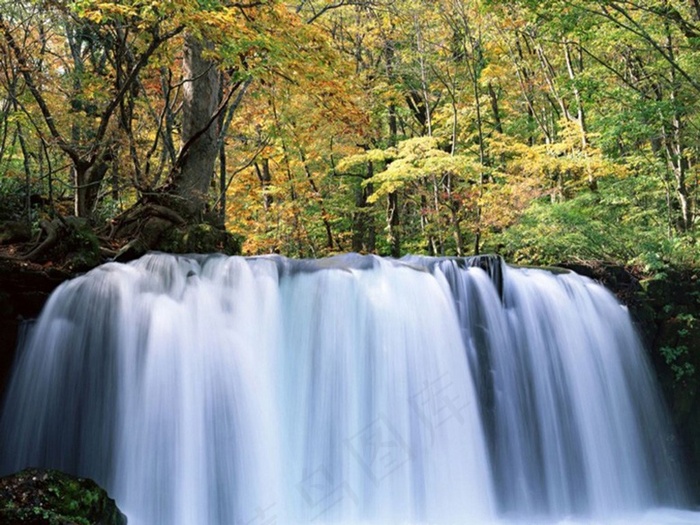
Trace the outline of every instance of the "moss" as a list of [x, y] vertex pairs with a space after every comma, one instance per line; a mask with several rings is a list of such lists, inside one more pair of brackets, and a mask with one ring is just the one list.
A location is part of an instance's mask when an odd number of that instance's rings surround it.
[[68, 222], [68, 232], [64, 240], [60, 245], [65, 254], [68, 268], [73, 271], [83, 271], [97, 266], [100, 262], [100, 245], [97, 237], [86, 221], [84, 222], [76, 219]]
[[167, 233], [162, 240], [160, 249], [165, 252], [174, 253], [222, 253], [230, 255], [234, 255], [239, 254], [241, 250], [242, 240], [237, 236], [231, 234], [226, 231], [204, 223], [200, 223], [181, 228], [174, 228]]
[[78, 525], [126, 525], [126, 519], [103, 489], [91, 480], [72, 476], [53, 470], [28, 469], [11, 476], [0, 479], [0, 523], [11, 523], [19, 525], [64, 525], [68, 523]]
[[34, 260], [39, 263], [52, 262], [72, 272], [82, 272], [93, 268], [101, 263], [99, 240], [86, 220], [75, 217], [68, 217], [52, 222], [58, 232], [56, 242]]

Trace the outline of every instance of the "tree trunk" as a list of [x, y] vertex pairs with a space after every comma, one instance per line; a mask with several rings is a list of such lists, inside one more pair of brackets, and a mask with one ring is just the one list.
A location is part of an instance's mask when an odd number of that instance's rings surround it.
[[494, 128], [499, 134], [503, 134], [503, 128], [499, 105], [498, 97], [496, 92], [493, 86], [492, 82], [488, 82], [488, 86], [487, 86], [493, 115], [494, 123]]
[[[388, 238], [391, 256], [396, 258], [400, 257], [400, 251], [401, 241], [399, 229], [399, 211], [398, 207], [399, 199], [398, 193], [394, 191], [389, 194], [387, 198], [386, 218], [387, 224]], [[388, 78], [391, 84], [395, 81], [395, 67], [394, 42], [387, 41], [385, 44], [385, 57], [387, 73]], [[389, 104], [389, 135], [388, 142], [390, 146], [395, 146], [398, 142], [398, 125], [396, 108], [394, 104]], [[373, 168], [370, 163], [368, 173], [368, 177], [372, 173]], [[374, 234], [372, 234], [372, 244], [374, 244]], [[429, 113], [429, 107], [426, 111], [427, 116]]]
[[253, 165], [254, 167], [261, 186], [261, 194], [263, 198], [263, 206], [266, 213], [268, 212], [273, 202], [273, 197], [270, 193], [270, 188], [272, 180], [269, 165], [269, 159], [265, 157], [262, 161], [262, 167], [257, 161]]
[[[219, 201], [218, 216], [219, 226], [225, 227], [226, 221], [226, 210], [227, 202], [226, 198], [227, 184], [227, 163], [225, 138], [226, 126], [226, 115], [222, 111], [218, 120], [218, 127], [219, 133], [217, 137], [217, 142], [219, 166]], [[223, 73], [219, 73], [219, 89], [218, 98], [220, 101], [224, 100], [224, 80]]]
[[331, 224], [329, 220], [329, 215], [325, 207], [323, 200], [324, 200], [323, 196], [315, 182], [307, 161], [306, 155], [302, 149], [299, 149], [300, 160], [301, 160], [307, 179], [312, 190], [320, 207], [322, 221], [324, 225], [326, 233], [326, 246], [329, 250], [333, 250], [334, 246], [334, 239]]
[[110, 156], [104, 161], [99, 161], [92, 163], [78, 164], [74, 167], [76, 188], [75, 191], [75, 199], [74, 203], [76, 216], [87, 218], [91, 217], [97, 203], [101, 184], [108, 170], [108, 162], [112, 160]]
[[[373, 253], [375, 249], [375, 239], [373, 218], [368, 203], [368, 198], [372, 194], [373, 189], [371, 184], [365, 185], [359, 183], [355, 190], [355, 207], [352, 216], [352, 251], [356, 252]], [[363, 180], [371, 178], [374, 174], [374, 170], [372, 162], [368, 162], [366, 175]]]
[[[680, 214], [678, 227], [680, 231], [688, 231], [691, 227], [691, 213], [688, 199], [689, 195], [686, 178], [688, 163], [685, 146], [684, 127], [684, 121], [677, 90], [678, 82], [675, 69], [670, 68], [671, 82], [670, 100], [674, 109], [671, 124], [671, 133], [665, 137], [668, 165], [675, 177], [676, 191], [676, 196]], [[667, 22], [666, 27], [667, 37], [666, 46], [669, 57], [674, 61], [674, 47], [671, 31]]]
[[183, 208], [192, 216], [200, 215], [205, 209], [209, 187], [212, 181], [217, 155], [218, 121], [216, 114], [219, 101], [219, 75], [213, 62], [202, 57], [207, 45], [191, 35], [187, 35], [184, 46], [183, 71], [185, 81], [183, 85], [182, 126], [181, 144], [179, 162], [173, 177], [173, 192], [182, 199]]
[[203, 56], [209, 45], [191, 35], [186, 35], [183, 52], [182, 117], [181, 144], [171, 172], [167, 191], [156, 195], [146, 195], [144, 201], [121, 216], [119, 226], [113, 235], [118, 238], [128, 238], [132, 239], [116, 255], [115, 260], [126, 261], [142, 255], [146, 250], [161, 249], [160, 244], [173, 229], [200, 222], [205, 215], [209, 189], [213, 181], [219, 150], [218, 137], [219, 117], [224, 106], [220, 105], [219, 74], [214, 63]]
[[390, 246], [390, 253], [392, 257], [397, 258], [401, 257], [401, 241], [399, 227], [400, 222], [399, 217], [399, 197], [397, 192], [392, 192], [388, 194], [387, 203], [387, 214], [388, 238]]
[[[571, 82], [574, 97], [577, 107], [577, 114], [576, 121], [578, 125], [580, 134], [582, 152], [587, 156], [588, 142], [588, 132], [586, 124], [586, 118], [581, 94], [576, 84], [576, 74], [569, 47], [569, 42], [564, 40], [563, 45], [566, 65], [569, 78]], [[589, 188], [593, 191], [597, 191], [597, 183], [592, 169], [587, 168], [587, 179]], [[579, 59], [580, 71], [583, 71], [583, 66], [580, 48], [579, 45]]]

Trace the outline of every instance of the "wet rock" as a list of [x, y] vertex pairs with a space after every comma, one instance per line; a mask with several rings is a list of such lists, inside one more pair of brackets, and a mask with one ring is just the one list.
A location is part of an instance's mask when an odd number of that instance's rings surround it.
[[74, 477], [58, 471], [49, 470], [28, 469], [0, 479], [0, 525], [127, 525], [127, 520], [107, 493], [92, 480]]
[[0, 259], [0, 398], [4, 391], [7, 378], [12, 363], [14, 359], [20, 328], [25, 320], [36, 318], [39, 314], [50, 294], [60, 284], [75, 275], [67, 271], [21, 262]]

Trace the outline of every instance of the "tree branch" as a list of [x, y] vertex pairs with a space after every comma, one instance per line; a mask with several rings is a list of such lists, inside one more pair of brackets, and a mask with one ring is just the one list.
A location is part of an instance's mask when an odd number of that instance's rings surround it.
[[587, 7], [578, 3], [571, 1], [566, 2], [573, 7], [580, 9], [584, 11], [604, 18], [621, 28], [626, 30], [650, 44], [669, 65], [689, 82], [689, 84], [700, 94], [700, 84], [671, 57], [666, 52], [660, 44], [637, 22], [632, 17], [625, 9], [613, 2], [609, 2], [609, 7], [619, 14], [629, 22], [627, 23], [617, 18], [607, 9], [605, 5], [601, 5], [599, 10]]
[[101, 142], [105, 135], [112, 115], [136, 79], [140, 71], [147, 63], [149, 58], [158, 48], [163, 43], [180, 33], [184, 30], [184, 26], [181, 25], [161, 36], [157, 35], [157, 27], [151, 31], [153, 38], [147, 49], [142, 53], [118, 92], [104, 111], [93, 143], [97, 144]]
[[77, 150], [70, 146], [63, 137], [56, 126], [53, 116], [43, 96], [39, 90], [32, 76], [32, 69], [22, 50], [13, 37], [11, 30], [1, 12], [0, 14], [0, 27], [7, 43], [19, 64], [21, 73], [33, 97], [39, 106], [43, 118], [52, 136], [59, 146], [76, 164], [81, 162], [81, 158]]

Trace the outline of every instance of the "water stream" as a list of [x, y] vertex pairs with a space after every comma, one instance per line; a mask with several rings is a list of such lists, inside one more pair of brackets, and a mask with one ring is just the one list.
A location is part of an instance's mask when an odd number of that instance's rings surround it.
[[686, 500], [671, 432], [646, 357], [626, 311], [605, 288], [575, 274], [510, 268], [495, 258], [451, 259], [408, 258], [398, 261], [349, 255], [316, 261], [294, 261], [278, 257], [175, 256], [151, 254], [128, 265], [109, 263], [61, 286], [50, 298], [18, 358], [0, 418], [0, 474], [31, 466], [50, 467], [93, 478], [110, 492], [133, 525], [228, 525], [361, 524], [616, 523], [681, 524], [700, 523], [700, 513], [682, 510]]

